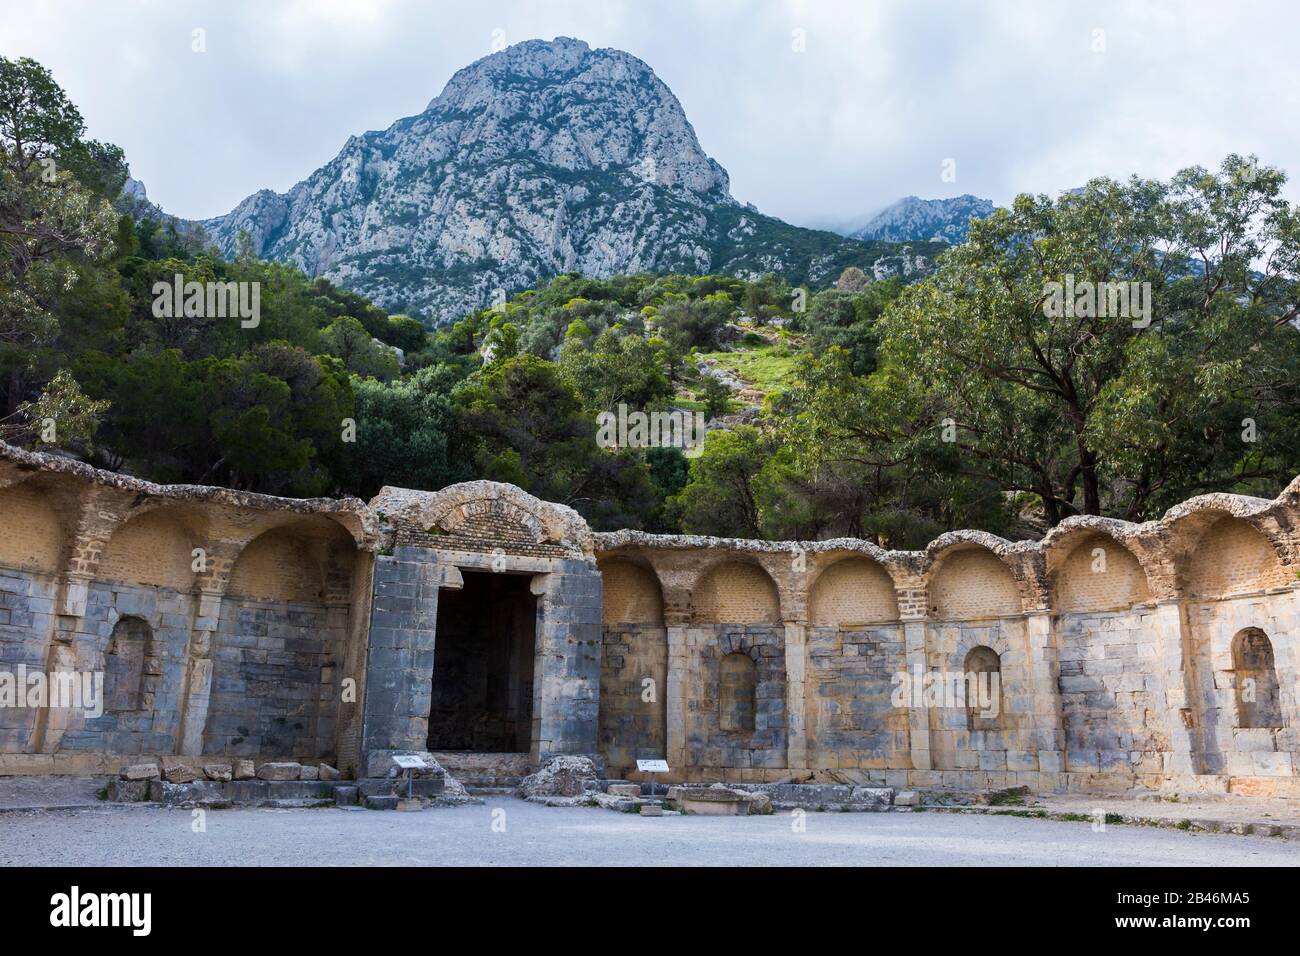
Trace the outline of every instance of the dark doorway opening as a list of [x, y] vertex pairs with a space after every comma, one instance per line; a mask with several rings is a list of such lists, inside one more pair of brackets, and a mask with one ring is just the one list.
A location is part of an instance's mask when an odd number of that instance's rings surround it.
[[527, 752], [531, 746], [533, 687], [537, 598], [529, 590], [531, 576], [462, 570], [463, 589], [440, 591], [435, 641], [428, 746], [430, 751]]

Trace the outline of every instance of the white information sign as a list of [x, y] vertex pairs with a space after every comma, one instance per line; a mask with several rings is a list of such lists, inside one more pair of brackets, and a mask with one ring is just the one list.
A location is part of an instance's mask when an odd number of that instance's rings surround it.
[[642, 772], [660, 773], [669, 771], [669, 767], [665, 759], [637, 759], [637, 769]]
[[395, 755], [391, 758], [397, 766], [403, 769], [426, 769], [427, 765], [421, 757], [413, 755]]

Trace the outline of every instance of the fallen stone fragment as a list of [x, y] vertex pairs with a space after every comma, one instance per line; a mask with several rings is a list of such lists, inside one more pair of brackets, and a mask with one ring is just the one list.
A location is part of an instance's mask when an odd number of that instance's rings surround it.
[[232, 781], [233, 775], [233, 768], [231, 764], [221, 763], [215, 763], [213, 764], [205, 764], [203, 768], [204, 774], [209, 780], [224, 782]]
[[774, 813], [774, 807], [770, 796], [764, 793], [758, 792], [747, 792], [743, 792], [750, 800], [749, 815], [770, 815]]
[[139, 764], [129, 766], [121, 772], [121, 778], [125, 780], [143, 780], [158, 779], [160, 776], [160, 771], [157, 765], [151, 763], [149, 764]]
[[250, 759], [235, 759], [233, 766], [233, 779], [238, 780], [250, 780], [256, 777], [254, 766], [254, 762]]
[[525, 798], [540, 797], [574, 797], [599, 790], [600, 782], [595, 765], [589, 757], [563, 755], [554, 757], [536, 772], [524, 778], [518, 788], [518, 795]]

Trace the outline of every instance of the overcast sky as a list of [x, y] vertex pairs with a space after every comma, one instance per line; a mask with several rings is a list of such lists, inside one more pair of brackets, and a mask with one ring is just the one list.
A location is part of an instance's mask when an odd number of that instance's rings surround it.
[[[259, 187], [283, 191], [335, 156], [347, 137], [421, 111], [457, 69], [491, 52], [493, 43], [566, 35], [628, 51], [644, 59], [679, 97], [706, 151], [729, 170], [734, 197], [800, 225], [859, 219], [906, 194], [928, 198], [969, 192], [1004, 203], [1018, 191], [1057, 192], [1097, 175], [1167, 176], [1187, 164], [1215, 165], [1228, 151], [1249, 152], [1300, 177], [1300, 6], [1292, 2], [1003, 2], [686, 0], [627, 3], [604, 0], [405, 2], [397, 0], [97, 0], [7, 0], [0, 29], [0, 54], [41, 60], [81, 108], [92, 136], [121, 145], [136, 175], [166, 211], [193, 219], [222, 214]], [[206, 53], [192, 53], [194, 29], [205, 30]], [[941, 177], [947, 159], [955, 160], [955, 182]]]

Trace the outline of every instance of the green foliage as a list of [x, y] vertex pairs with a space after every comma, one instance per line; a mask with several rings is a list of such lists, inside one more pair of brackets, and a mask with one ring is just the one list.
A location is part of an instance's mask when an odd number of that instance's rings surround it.
[[[945, 415], [956, 421], [961, 473], [985, 476], [1004, 489], [1036, 495], [1049, 525], [1075, 513], [1110, 514], [1140, 521], [1195, 493], [1213, 490], [1272, 493], [1294, 471], [1297, 458], [1296, 401], [1298, 293], [1300, 234], [1295, 213], [1280, 196], [1282, 173], [1230, 156], [1217, 174], [1189, 168], [1167, 183], [1135, 179], [1125, 184], [1102, 179], [1057, 200], [1021, 195], [1010, 209], [973, 224], [969, 241], [947, 253], [934, 277], [908, 290], [882, 320], [882, 358], [935, 408], [934, 430]], [[1069, 312], [1053, 307], [1050, 284], [1070, 281], [1149, 283], [1151, 317], [1090, 314], [1085, 302]], [[1258, 441], [1243, 440], [1247, 420], [1254, 422]]]
[[812, 297], [803, 323], [814, 354], [822, 354], [834, 346], [843, 349], [850, 355], [852, 371], [858, 375], [868, 375], [876, 370], [879, 339], [877, 323], [887, 307], [899, 296], [905, 286], [897, 279], [863, 283], [857, 292], [845, 292], [833, 288]]
[[704, 412], [708, 420], [713, 420], [728, 412], [731, 404], [731, 390], [718, 378], [711, 376], [704, 376], [698, 394], [699, 398], [703, 405]]
[[613, 330], [605, 330], [589, 347], [586, 339], [577, 336], [567, 340], [561, 352], [559, 366], [566, 379], [574, 388], [588, 410], [593, 412], [612, 411], [622, 402], [631, 409], [644, 410], [671, 396], [672, 389], [665, 374], [660, 369], [654, 348], [640, 335], [620, 335]]
[[60, 303], [79, 282], [82, 273], [112, 258], [119, 222], [100, 189], [121, 185], [121, 153], [83, 138], [84, 126], [79, 113], [43, 67], [28, 58], [13, 61], [0, 57], [0, 372], [3, 376], [5, 415], [12, 415], [21, 401], [33, 397], [38, 387], [36, 361], [60, 336]]
[[407, 380], [385, 383], [371, 379], [356, 383], [356, 448], [350, 457], [351, 477], [349, 489], [367, 499], [374, 496], [384, 485], [432, 490], [476, 476], [465, 462], [453, 460], [449, 437], [457, 424], [451, 392], [456, 379], [444, 368], [424, 368]]
[[[1227, 490], [1272, 497], [1293, 475], [1300, 457], [1300, 217], [1282, 198], [1283, 174], [1233, 155], [1215, 172], [1189, 168], [1166, 182], [1097, 180], [1056, 200], [1028, 195], [973, 226], [964, 245], [913, 244], [913, 254], [938, 257], [938, 271], [918, 284], [870, 280], [860, 266], [892, 248], [790, 227], [737, 206], [714, 211], [718, 236], [742, 228], [798, 266], [781, 277], [756, 260], [716, 260], [726, 275], [558, 276], [434, 332], [290, 265], [259, 262], [247, 235], [227, 262], [198, 230], [138, 208], [136, 220], [113, 212], [125, 171], [120, 150], [85, 139], [81, 116], [39, 63], [0, 58], [0, 424], [8, 439], [37, 445], [33, 423], [52, 417], [59, 444], [101, 465], [162, 481], [222, 484], [273, 494], [374, 494], [384, 483], [431, 489], [474, 477], [504, 480], [579, 510], [596, 527], [788, 538], [863, 537], [894, 548], [919, 548], [944, 530], [973, 526], [1011, 537], [1037, 534], [1069, 515], [1089, 512], [1143, 521], [1193, 493]], [[603, 450], [595, 440], [599, 411], [700, 408], [713, 419], [733, 406], [729, 389], [694, 367], [700, 356], [733, 374], [767, 399], [745, 424], [711, 433], [697, 458], [673, 448]], [[257, 284], [261, 321], [247, 328], [236, 318], [154, 315], [155, 285], [184, 281]], [[1051, 287], [1073, 281], [1150, 283], [1151, 322], [1045, 308]]]
[[655, 315], [655, 321], [660, 337], [676, 350], [685, 353], [697, 348], [706, 351], [714, 351], [721, 347], [723, 330], [735, 311], [729, 296], [707, 296], [696, 300], [674, 295], [659, 306]]
[[350, 316], [340, 316], [321, 332], [321, 338], [326, 352], [339, 358], [348, 370], [364, 378], [375, 378], [385, 381], [395, 378], [400, 370], [396, 354], [372, 337], [370, 332], [356, 319]]
[[37, 442], [67, 449], [82, 448], [89, 450], [102, 416], [109, 406], [109, 402], [92, 400], [85, 395], [78, 384], [66, 369], [60, 369], [36, 401], [19, 405], [18, 412], [26, 421], [26, 430], [35, 436]]
[[682, 527], [688, 533], [712, 535], [731, 535], [755, 538], [765, 537], [765, 510], [774, 488], [766, 468], [774, 453], [773, 442], [754, 427], [745, 425], [730, 431], [715, 431], [706, 438], [702, 454], [691, 462], [689, 482], [674, 499], [674, 506], [679, 514]]
[[492, 365], [456, 389], [455, 395], [459, 418], [459, 442], [480, 477], [515, 483], [541, 498], [570, 504], [599, 528], [640, 527], [644, 516], [655, 509], [654, 487], [644, 462], [631, 452], [613, 453], [601, 449], [595, 442], [595, 416], [584, 407], [576, 391], [556, 365], [530, 355], [519, 355]]

